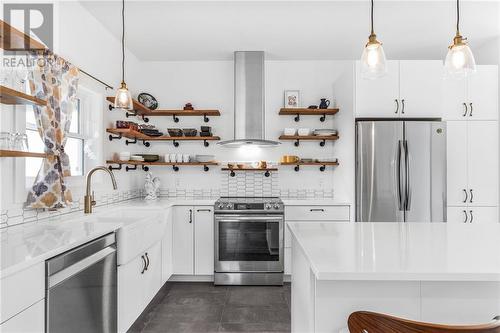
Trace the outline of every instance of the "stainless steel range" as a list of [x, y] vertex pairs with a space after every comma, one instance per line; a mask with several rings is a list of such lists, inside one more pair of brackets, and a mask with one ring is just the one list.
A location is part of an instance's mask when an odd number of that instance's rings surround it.
[[215, 285], [283, 285], [284, 260], [284, 204], [278, 197], [259, 198], [237, 197], [223, 197], [216, 201], [214, 211], [215, 225], [215, 236], [214, 281]]

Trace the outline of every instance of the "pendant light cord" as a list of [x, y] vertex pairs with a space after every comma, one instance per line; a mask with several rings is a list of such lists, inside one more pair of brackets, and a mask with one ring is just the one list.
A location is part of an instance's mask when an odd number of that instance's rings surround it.
[[125, 0], [122, 0], [122, 41], [121, 39], [122, 47], [122, 83], [126, 82], [125, 81], [124, 79], [125, 63], [125, 50], [124, 45], [125, 25], [125, 17], [124, 13], [125, 9]]
[[371, 0], [371, 34], [374, 34], [374, 27], [373, 20], [374, 14], [373, 16], [374, 10], [374, 0]]
[[456, 30], [458, 36], [459, 34], [459, 29], [460, 15], [459, 0], [456, 1], [457, 11], [457, 19]]

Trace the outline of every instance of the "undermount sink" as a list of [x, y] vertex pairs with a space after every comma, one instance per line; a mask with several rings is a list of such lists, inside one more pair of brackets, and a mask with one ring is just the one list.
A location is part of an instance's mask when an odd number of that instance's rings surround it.
[[122, 265], [130, 261], [143, 252], [152, 245], [161, 240], [165, 230], [166, 224], [166, 212], [162, 209], [142, 209], [137, 207], [131, 208], [124, 207], [111, 210], [96, 214], [95, 215], [96, 222], [103, 223], [121, 223], [124, 225], [116, 231], [117, 247], [117, 261], [118, 265]]

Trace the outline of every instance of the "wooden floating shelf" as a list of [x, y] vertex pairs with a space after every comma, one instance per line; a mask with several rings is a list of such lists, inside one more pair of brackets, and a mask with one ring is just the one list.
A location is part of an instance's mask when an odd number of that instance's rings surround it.
[[300, 115], [315, 116], [320, 116], [320, 121], [324, 122], [326, 120], [326, 116], [329, 115], [334, 115], [339, 112], [339, 108], [321, 109], [296, 108], [281, 108], [279, 112], [279, 115], [295, 115], [294, 119], [297, 123], [300, 119]]
[[294, 166], [294, 170], [298, 172], [300, 170], [300, 166], [319, 166], [319, 170], [323, 172], [325, 170], [327, 166], [337, 166], [339, 165], [338, 161], [334, 162], [323, 162], [319, 161], [313, 162], [299, 162], [301, 161], [293, 163], [285, 162], [280, 163], [280, 165], [290, 166]]
[[[208, 122], [209, 120], [208, 116], [220, 116], [220, 111], [215, 109], [203, 110], [198, 110], [200, 109], [193, 110], [173, 109], [169, 110], [165, 109], [151, 110], [146, 107], [137, 101], [133, 99], [133, 109], [134, 113], [126, 112], [126, 117], [133, 116], [141, 116], [146, 123], [150, 120], [146, 117], [155, 116], [172, 116], [175, 122], [180, 122], [178, 117], [189, 116], [203, 116], [205, 122]], [[110, 103], [114, 103], [115, 97], [108, 97], [106, 98]], [[110, 110], [113, 108], [110, 104]]]
[[46, 106], [47, 102], [46, 101], [30, 95], [4, 86], [0, 86], [0, 103], [8, 105], [35, 105]]
[[[122, 165], [126, 165], [125, 171], [133, 170], [137, 170], [137, 166], [141, 166], [144, 171], [148, 171], [150, 166], [172, 166], [174, 171], [178, 171], [180, 166], [203, 166], [204, 171], [208, 171], [210, 166], [215, 166], [219, 163], [215, 161], [205, 162], [160, 162], [134, 161], [130, 160], [131, 161], [117, 160], [107, 160], [106, 162], [107, 164], [118, 164], [120, 167], [113, 167], [110, 165], [109, 168], [111, 170], [122, 170]], [[129, 167], [128, 165], [131, 165], [135, 167]]]
[[44, 50], [48, 48], [45, 45], [38, 41], [25, 34], [2, 20], [0, 20], [0, 46], [3, 50], [10, 51], [25, 51]]
[[44, 158], [48, 155], [44, 153], [28, 152], [23, 151], [5, 150], [0, 150], [0, 157], [27, 157]]
[[300, 145], [300, 141], [302, 140], [311, 141], [320, 141], [320, 146], [325, 146], [327, 140], [328, 141], [334, 141], [339, 139], [339, 135], [319, 136], [312, 135], [308, 136], [300, 136], [296, 135], [292, 136], [281, 135], [278, 140], [286, 140], [295, 141], [294, 145], [297, 147]]
[[[146, 147], [149, 147], [150, 145], [149, 141], [172, 141], [175, 147], [178, 147], [179, 145], [178, 141], [203, 141], [205, 146], [208, 147], [208, 141], [216, 141], [220, 140], [220, 136], [206, 136], [208, 137], [194, 136], [191, 137], [187, 136], [178, 137], [166, 136], [161, 136], [155, 137], [146, 135], [138, 131], [133, 130], [129, 129], [121, 129], [109, 128], [105, 130], [112, 135], [109, 135], [109, 140], [120, 139], [124, 137], [129, 139], [133, 139], [135, 141], [130, 141], [126, 140], [126, 144], [137, 143], [137, 140], [141, 140]], [[112, 134], [119, 135], [114, 137]]]
[[231, 177], [235, 177], [235, 172], [247, 172], [245, 171], [254, 172], [259, 172], [257, 171], [264, 172], [264, 177], [269, 177], [271, 171], [278, 171], [278, 169], [276, 168], [234, 168], [224, 167], [220, 170], [225, 171], [229, 171]]

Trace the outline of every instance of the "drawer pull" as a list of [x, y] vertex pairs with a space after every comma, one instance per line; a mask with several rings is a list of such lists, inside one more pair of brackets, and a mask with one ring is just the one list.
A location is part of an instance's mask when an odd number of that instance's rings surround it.
[[311, 212], [324, 212], [324, 209], [310, 209]]
[[211, 209], [197, 209], [197, 212], [211, 212]]

